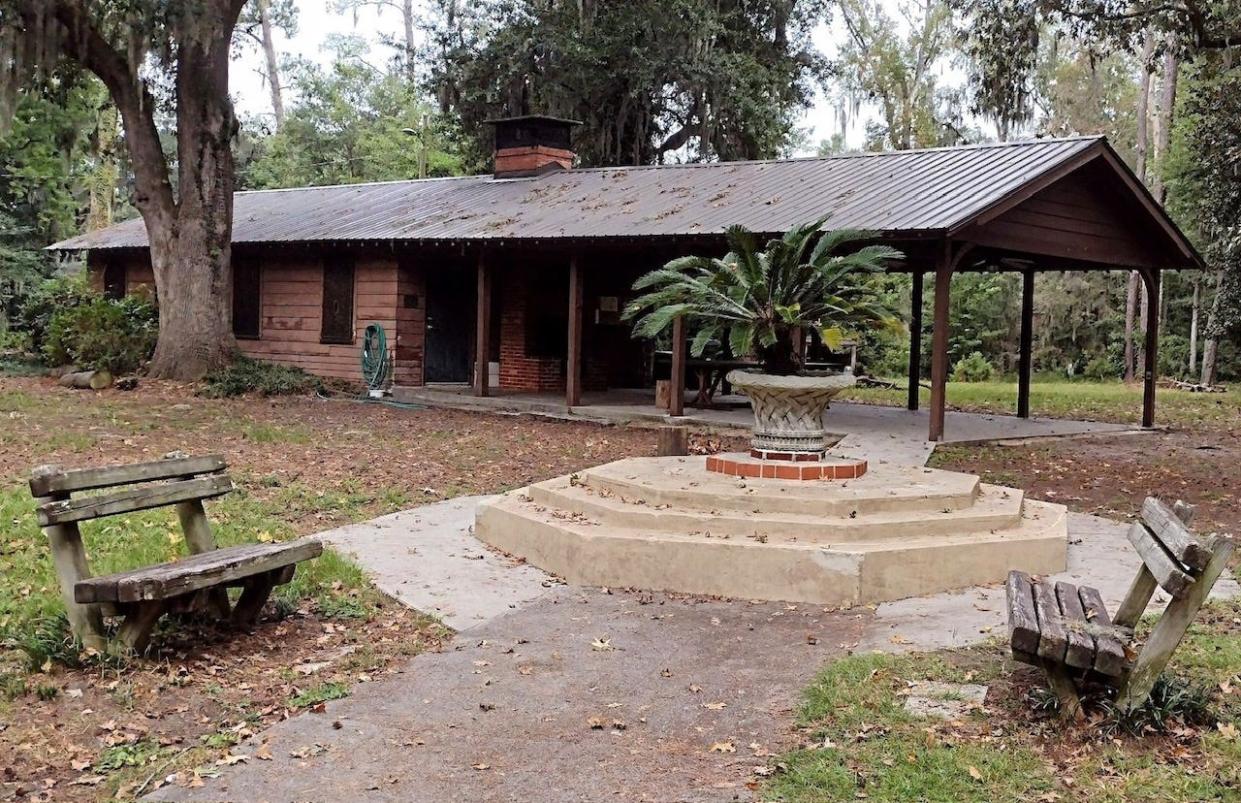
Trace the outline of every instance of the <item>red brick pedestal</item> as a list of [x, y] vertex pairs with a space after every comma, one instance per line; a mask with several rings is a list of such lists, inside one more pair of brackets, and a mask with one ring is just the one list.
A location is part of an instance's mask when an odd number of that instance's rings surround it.
[[858, 459], [825, 457], [800, 453], [782, 452], [778, 453], [761, 451], [762, 457], [755, 455], [759, 450], [751, 450], [750, 454], [738, 453], [726, 453], [707, 457], [706, 470], [731, 476], [791, 480], [842, 480], [853, 479], [863, 476], [867, 470], [867, 461]]

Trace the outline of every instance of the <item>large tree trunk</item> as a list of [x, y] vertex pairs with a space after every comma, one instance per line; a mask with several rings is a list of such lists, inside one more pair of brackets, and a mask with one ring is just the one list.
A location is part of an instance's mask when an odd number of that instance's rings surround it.
[[277, 131], [283, 124], [285, 114], [284, 110], [282, 85], [280, 77], [278, 60], [273, 35], [273, 28], [270, 17], [270, 0], [257, 0], [261, 26], [262, 42], [267, 68], [267, 76]]
[[1169, 49], [1164, 53], [1159, 114], [1156, 130], [1156, 167], [1151, 182], [1152, 192], [1161, 203], [1165, 203], [1167, 192], [1163, 177], [1170, 147], [1171, 131], [1174, 118], [1179, 66], [1177, 55], [1169, 42]]
[[231, 24], [180, 42], [177, 81], [178, 199], [175, 228], [163, 237], [158, 250], [152, 236], [152, 260], [159, 297], [160, 333], [149, 373], [160, 378], [194, 379], [229, 360], [235, 347], [231, 323], [231, 243], [234, 172], [232, 141], [238, 126], [228, 94], [228, 77]]
[[1197, 365], [1197, 351], [1200, 305], [1201, 283], [1201, 273], [1196, 271], [1193, 285], [1190, 328], [1189, 341], [1188, 374], [1191, 378], [1195, 374]]
[[[1148, 32], [1143, 41], [1140, 81], [1136, 107], [1135, 171], [1139, 179], [1145, 182], [1146, 176], [1149, 135], [1149, 103], [1154, 45], [1154, 35]], [[1139, 289], [1143, 284], [1137, 271], [1131, 271], [1127, 285], [1124, 335], [1124, 381], [1134, 381], [1137, 361], [1134, 339], [1134, 323], [1137, 316]]]
[[415, 54], [416, 50], [415, 29], [415, 12], [413, 0], [404, 0], [403, 6], [404, 34], [405, 51], [403, 61], [407, 80], [412, 83], [416, 81], [415, 68]]
[[1203, 350], [1200, 382], [1204, 385], [1214, 385], [1216, 376], [1216, 365], [1218, 341], [1218, 323], [1223, 303], [1225, 274], [1223, 270], [1217, 270], [1215, 277], [1215, 293], [1208, 316], [1206, 327], [1206, 338]]

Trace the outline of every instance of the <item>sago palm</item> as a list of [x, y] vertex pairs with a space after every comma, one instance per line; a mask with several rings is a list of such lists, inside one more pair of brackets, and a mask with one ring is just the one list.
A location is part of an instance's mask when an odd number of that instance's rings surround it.
[[684, 316], [694, 335], [690, 353], [699, 357], [710, 342], [726, 335], [733, 355], [758, 357], [765, 373], [783, 375], [800, 372], [803, 364], [794, 343], [794, 331], [812, 331], [832, 347], [843, 332], [890, 326], [897, 322], [893, 312], [886, 308], [866, 278], [883, 270], [887, 262], [903, 258], [901, 251], [882, 245], [865, 245], [851, 250], [846, 247], [874, 237], [869, 232], [847, 229], [821, 232], [825, 218], [793, 229], [759, 250], [757, 237], [740, 225], [727, 229], [728, 253], [722, 258], [692, 256], [675, 259], [638, 279], [632, 289], [645, 292], [626, 307], [625, 320], [637, 319], [633, 332], [640, 337], [654, 337], [666, 330], [678, 316]]

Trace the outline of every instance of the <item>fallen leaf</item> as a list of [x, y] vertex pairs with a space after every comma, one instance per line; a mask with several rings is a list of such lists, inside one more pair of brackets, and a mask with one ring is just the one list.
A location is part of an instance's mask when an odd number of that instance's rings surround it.
[[710, 752], [723, 753], [735, 753], [736, 751], [735, 745], [730, 741], [725, 741], [723, 742], [718, 742], [711, 745]]
[[255, 750], [254, 755], [257, 759], [268, 761], [272, 760], [273, 758], [269, 745], [267, 743], [263, 743]]
[[984, 778], [982, 774], [975, 766], [971, 765], [968, 768], [968, 774], [975, 780], [980, 781]]
[[711, 710], [721, 710], [727, 707], [727, 703], [723, 702], [710, 702], [702, 704], [702, 707]]

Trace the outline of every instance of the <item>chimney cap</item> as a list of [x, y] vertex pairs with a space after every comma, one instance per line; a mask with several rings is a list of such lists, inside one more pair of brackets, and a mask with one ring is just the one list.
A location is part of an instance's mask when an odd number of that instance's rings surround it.
[[495, 125], [510, 123], [533, 121], [556, 123], [573, 126], [582, 125], [581, 121], [547, 115], [534, 114], [495, 118], [484, 120], [484, 124]]

